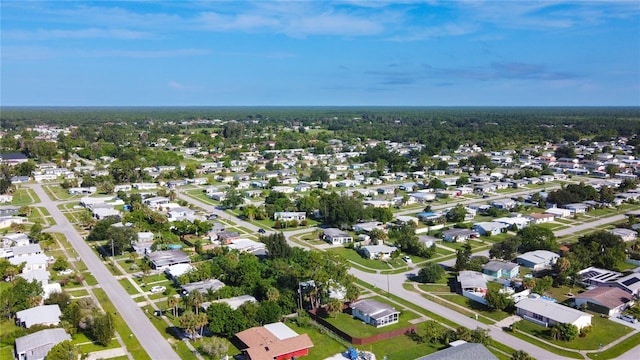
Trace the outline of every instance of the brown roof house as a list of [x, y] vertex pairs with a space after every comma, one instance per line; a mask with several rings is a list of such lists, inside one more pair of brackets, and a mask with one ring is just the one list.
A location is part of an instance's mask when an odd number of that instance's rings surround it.
[[255, 360], [283, 360], [297, 358], [308, 355], [309, 349], [314, 346], [311, 340], [307, 334], [298, 334], [282, 322], [278, 322], [258, 327], [254, 327], [235, 334], [242, 344], [241, 349], [246, 355], [248, 359]]
[[612, 316], [623, 311], [626, 306], [632, 301], [632, 296], [622, 289], [615, 287], [598, 287], [584, 292], [575, 296], [574, 300], [577, 307], [578, 306], [587, 305], [588, 309], [608, 316]]

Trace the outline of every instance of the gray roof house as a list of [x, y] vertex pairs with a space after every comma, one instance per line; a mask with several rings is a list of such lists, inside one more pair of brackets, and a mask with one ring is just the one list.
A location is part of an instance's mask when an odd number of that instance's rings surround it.
[[15, 355], [18, 360], [44, 360], [49, 350], [59, 343], [66, 340], [71, 340], [71, 336], [64, 331], [66, 330], [59, 328], [53, 329], [46, 329], [21, 337], [15, 339]]
[[152, 262], [154, 269], [162, 269], [172, 265], [181, 264], [186, 264], [190, 263], [190, 259], [188, 255], [181, 250], [177, 249], [171, 249], [173, 250], [155, 251], [157, 252], [147, 253], [147, 258]]
[[399, 321], [400, 312], [391, 306], [372, 299], [363, 299], [352, 303], [350, 306], [353, 316], [375, 327], [380, 327], [396, 323]]
[[469, 359], [478, 360], [497, 360], [499, 359], [483, 345], [478, 343], [474, 343], [464, 342], [459, 345], [457, 341], [450, 344], [450, 347], [428, 355], [417, 358], [416, 360], [471, 360]]
[[593, 315], [562, 305], [546, 300], [539, 298], [525, 298], [516, 303], [517, 314], [526, 320], [545, 326], [552, 326], [561, 323], [566, 323], [574, 325], [580, 329], [591, 325], [591, 320]]
[[60, 307], [56, 304], [52, 305], [43, 305], [16, 312], [16, 323], [20, 326], [27, 328], [37, 324], [48, 325], [58, 325], [60, 321], [61, 313]]
[[328, 228], [323, 230], [323, 239], [328, 242], [332, 244], [342, 244], [349, 243], [353, 241], [353, 237], [346, 232], [336, 228]]
[[559, 255], [553, 252], [545, 250], [535, 250], [523, 254], [517, 257], [516, 262], [520, 265], [532, 269], [533, 271], [537, 271], [545, 269], [550, 269], [556, 262], [559, 257]]

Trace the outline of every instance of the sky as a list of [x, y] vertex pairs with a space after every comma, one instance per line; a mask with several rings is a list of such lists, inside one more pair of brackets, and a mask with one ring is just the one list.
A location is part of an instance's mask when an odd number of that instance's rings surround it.
[[640, 106], [640, 1], [601, 2], [591, 1], [356, 1], [62, 1], [0, 1], [0, 106]]

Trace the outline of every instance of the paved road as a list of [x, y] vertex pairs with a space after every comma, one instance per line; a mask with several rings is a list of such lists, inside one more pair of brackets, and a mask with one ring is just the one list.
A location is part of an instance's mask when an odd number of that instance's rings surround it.
[[590, 229], [598, 226], [620, 221], [624, 220], [627, 217], [623, 214], [612, 216], [603, 218], [602, 218], [589, 222], [582, 224], [573, 226], [563, 229], [555, 231], [554, 233], [556, 237], [559, 237], [572, 234], [580, 231]]
[[495, 326], [490, 326], [426, 299], [416, 292], [408, 291], [403, 288], [403, 284], [406, 279], [407, 274], [380, 275], [363, 272], [352, 268], [349, 272], [358, 278], [379, 288], [380, 294], [384, 294], [387, 290], [392, 294], [459, 324], [471, 329], [480, 328], [488, 329], [492, 338], [496, 341], [516, 349], [523, 350], [538, 359], [568, 359], [538, 347], [532, 344], [510, 335]]
[[616, 358], [618, 360], [636, 360], [640, 359], [640, 345], [638, 345], [625, 353]]
[[[368, 273], [353, 268], [348, 271], [359, 279], [379, 288], [381, 294], [387, 291], [414, 304], [446, 318], [456, 323], [472, 329], [478, 327], [489, 329], [491, 337], [498, 342], [506, 345], [514, 349], [523, 350], [538, 359], [569, 359], [548, 351], [515, 337], [495, 326], [489, 326], [424, 298], [420, 294], [406, 290], [402, 286], [410, 272], [390, 275]], [[241, 226], [257, 232], [259, 227], [236, 217], [205, 203], [193, 198], [179, 194], [179, 197], [209, 212], [214, 213], [220, 217], [231, 220]], [[606, 223], [618, 221], [617, 216], [613, 218], [607, 218], [575, 227], [567, 230], [573, 232]], [[618, 359], [629, 360], [636, 360], [640, 345], [623, 355]], [[287, 238], [293, 235], [310, 231], [308, 228], [292, 231], [283, 232]], [[442, 262], [446, 265], [453, 266], [455, 263], [455, 259]], [[488, 249], [473, 255], [488, 255]], [[300, 246], [302, 245], [289, 241], [292, 246]], [[486, 201], [489, 199], [482, 199], [478, 201]], [[527, 193], [540, 191], [536, 190]], [[502, 195], [495, 198], [502, 198]], [[509, 195], [516, 196], [514, 193]]]
[[[41, 206], [45, 207], [54, 219], [57, 225], [50, 227], [48, 231], [63, 233], [73, 246], [86, 265], [89, 270], [99, 283], [111, 301], [149, 356], [153, 359], [179, 360], [180, 358], [175, 352], [167, 341], [160, 334], [140, 308], [118, 282], [105, 266], [97, 255], [91, 249], [81, 237], [72, 225], [46, 193], [40, 184], [30, 185], [41, 200]], [[124, 338], [130, 334], [119, 334]]]

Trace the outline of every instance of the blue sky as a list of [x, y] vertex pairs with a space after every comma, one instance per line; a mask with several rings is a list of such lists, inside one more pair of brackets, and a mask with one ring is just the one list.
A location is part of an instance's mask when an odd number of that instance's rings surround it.
[[369, 105], [402, 106], [640, 106], [640, 2], [474, 1], [263, 1], [209, 2], [203, 1], [125, 2], [19, 1], [3, 0], [0, 4], [1, 46], [0, 100], [2, 106], [332, 106]]

